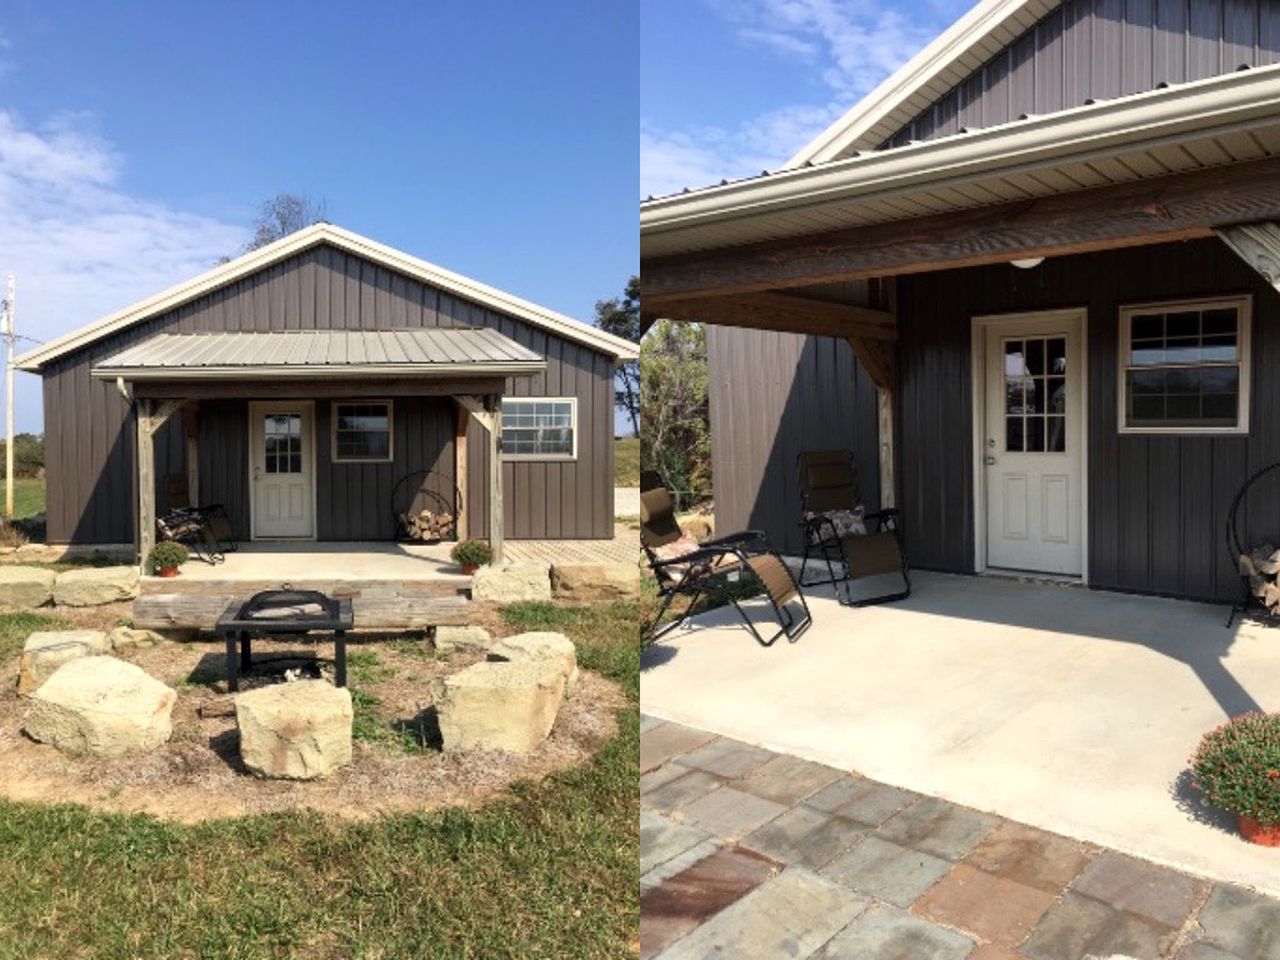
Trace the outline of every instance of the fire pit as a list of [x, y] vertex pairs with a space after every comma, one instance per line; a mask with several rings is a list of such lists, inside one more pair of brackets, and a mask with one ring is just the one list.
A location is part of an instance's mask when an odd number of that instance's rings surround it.
[[[263, 591], [244, 601], [233, 601], [219, 619], [215, 629], [224, 636], [226, 646], [227, 680], [229, 692], [239, 690], [239, 674], [247, 672], [251, 666], [251, 638], [255, 635], [267, 638], [318, 631], [333, 632], [335, 641], [335, 683], [339, 688], [346, 685], [346, 631], [354, 627], [351, 600], [332, 598], [318, 591], [292, 590], [286, 584], [284, 589]], [[240, 643], [240, 656], [236, 657], [236, 640]]]

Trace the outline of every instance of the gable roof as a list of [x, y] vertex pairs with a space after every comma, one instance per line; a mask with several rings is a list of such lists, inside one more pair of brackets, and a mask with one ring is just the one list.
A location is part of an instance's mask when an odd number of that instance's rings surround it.
[[786, 165], [788, 169], [845, 158], [861, 150], [875, 149], [927, 107], [948, 92], [1052, 10], [1061, 5], [1061, 0], [981, 0], [956, 22], [796, 154]]
[[172, 309], [237, 280], [320, 244], [327, 244], [433, 286], [457, 296], [507, 314], [560, 337], [583, 345], [620, 361], [638, 358], [638, 345], [565, 316], [331, 224], [320, 222], [237, 258], [18, 356], [13, 363], [19, 369], [38, 372], [44, 365], [57, 358]]

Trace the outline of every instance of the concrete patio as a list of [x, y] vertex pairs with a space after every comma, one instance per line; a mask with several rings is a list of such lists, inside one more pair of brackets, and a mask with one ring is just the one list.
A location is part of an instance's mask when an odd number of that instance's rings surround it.
[[194, 559], [182, 567], [181, 580], [185, 582], [261, 581], [293, 578], [299, 580], [395, 580], [456, 579], [463, 587], [471, 581], [450, 558], [453, 542], [430, 545], [387, 542], [321, 542], [249, 542], [240, 544], [236, 551], [227, 554], [224, 562], [212, 565]]
[[1202, 733], [1241, 711], [1280, 708], [1280, 633], [1252, 623], [1225, 630], [1223, 607], [1016, 581], [919, 573], [913, 598], [899, 604], [859, 609], [839, 607], [828, 587], [810, 590], [814, 625], [797, 643], [762, 649], [736, 623], [732, 610], [712, 611], [644, 653], [641, 702], [644, 713], [790, 754], [1219, 880], [1280, 894], [1280, 853], [1242, 842], [1229, 821], [1196, 805], [1185, 780], [1186, 762]]

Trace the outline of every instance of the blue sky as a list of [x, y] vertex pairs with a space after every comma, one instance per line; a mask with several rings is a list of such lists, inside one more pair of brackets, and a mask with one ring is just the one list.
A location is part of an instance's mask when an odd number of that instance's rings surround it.
[[641, 6], [641, 196], [660, 195], [777, 168], [891, 72], [950, 25], [973, 4], [971, 0], [645, 0]]
[[[635, 195], [638, 166], [637, 4], [633, 2], [381, 3], [377, 4], [93, 2], [6, 1], [0, 25], [0, 272], [17, 274], [19, 331], [47, 340], [206, 269], [221, 255], [239, 252], [261, 200], [280, 192], [299, 192], [326, 203], [327, 219], [433, 262], [589, 322], [595, 300], [619, 294], [638, 261]], [[37, 377], [19, 374], [18, 430], [40, 430], [40, 403]]]

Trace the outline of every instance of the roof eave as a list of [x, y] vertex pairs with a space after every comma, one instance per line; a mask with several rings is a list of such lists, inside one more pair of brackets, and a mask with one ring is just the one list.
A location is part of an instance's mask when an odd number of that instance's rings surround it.
[[1171, 87], [870, 154], [645, 203], [641, 208], [641, 236], [660, 233], [833, 199], [865, 196], [870, 200], [923, 185], [934, 186], [949, 180], [963, 181], [979, 174], [1017, 173], [1035, 163], [1062, 162], [1101, 155], [1107, 150], [1140, 148], [1143, 144], [1188, 139], [1235, 125], [1256, 124], [1258, 116], [1280, 117], [1280, 64]]

